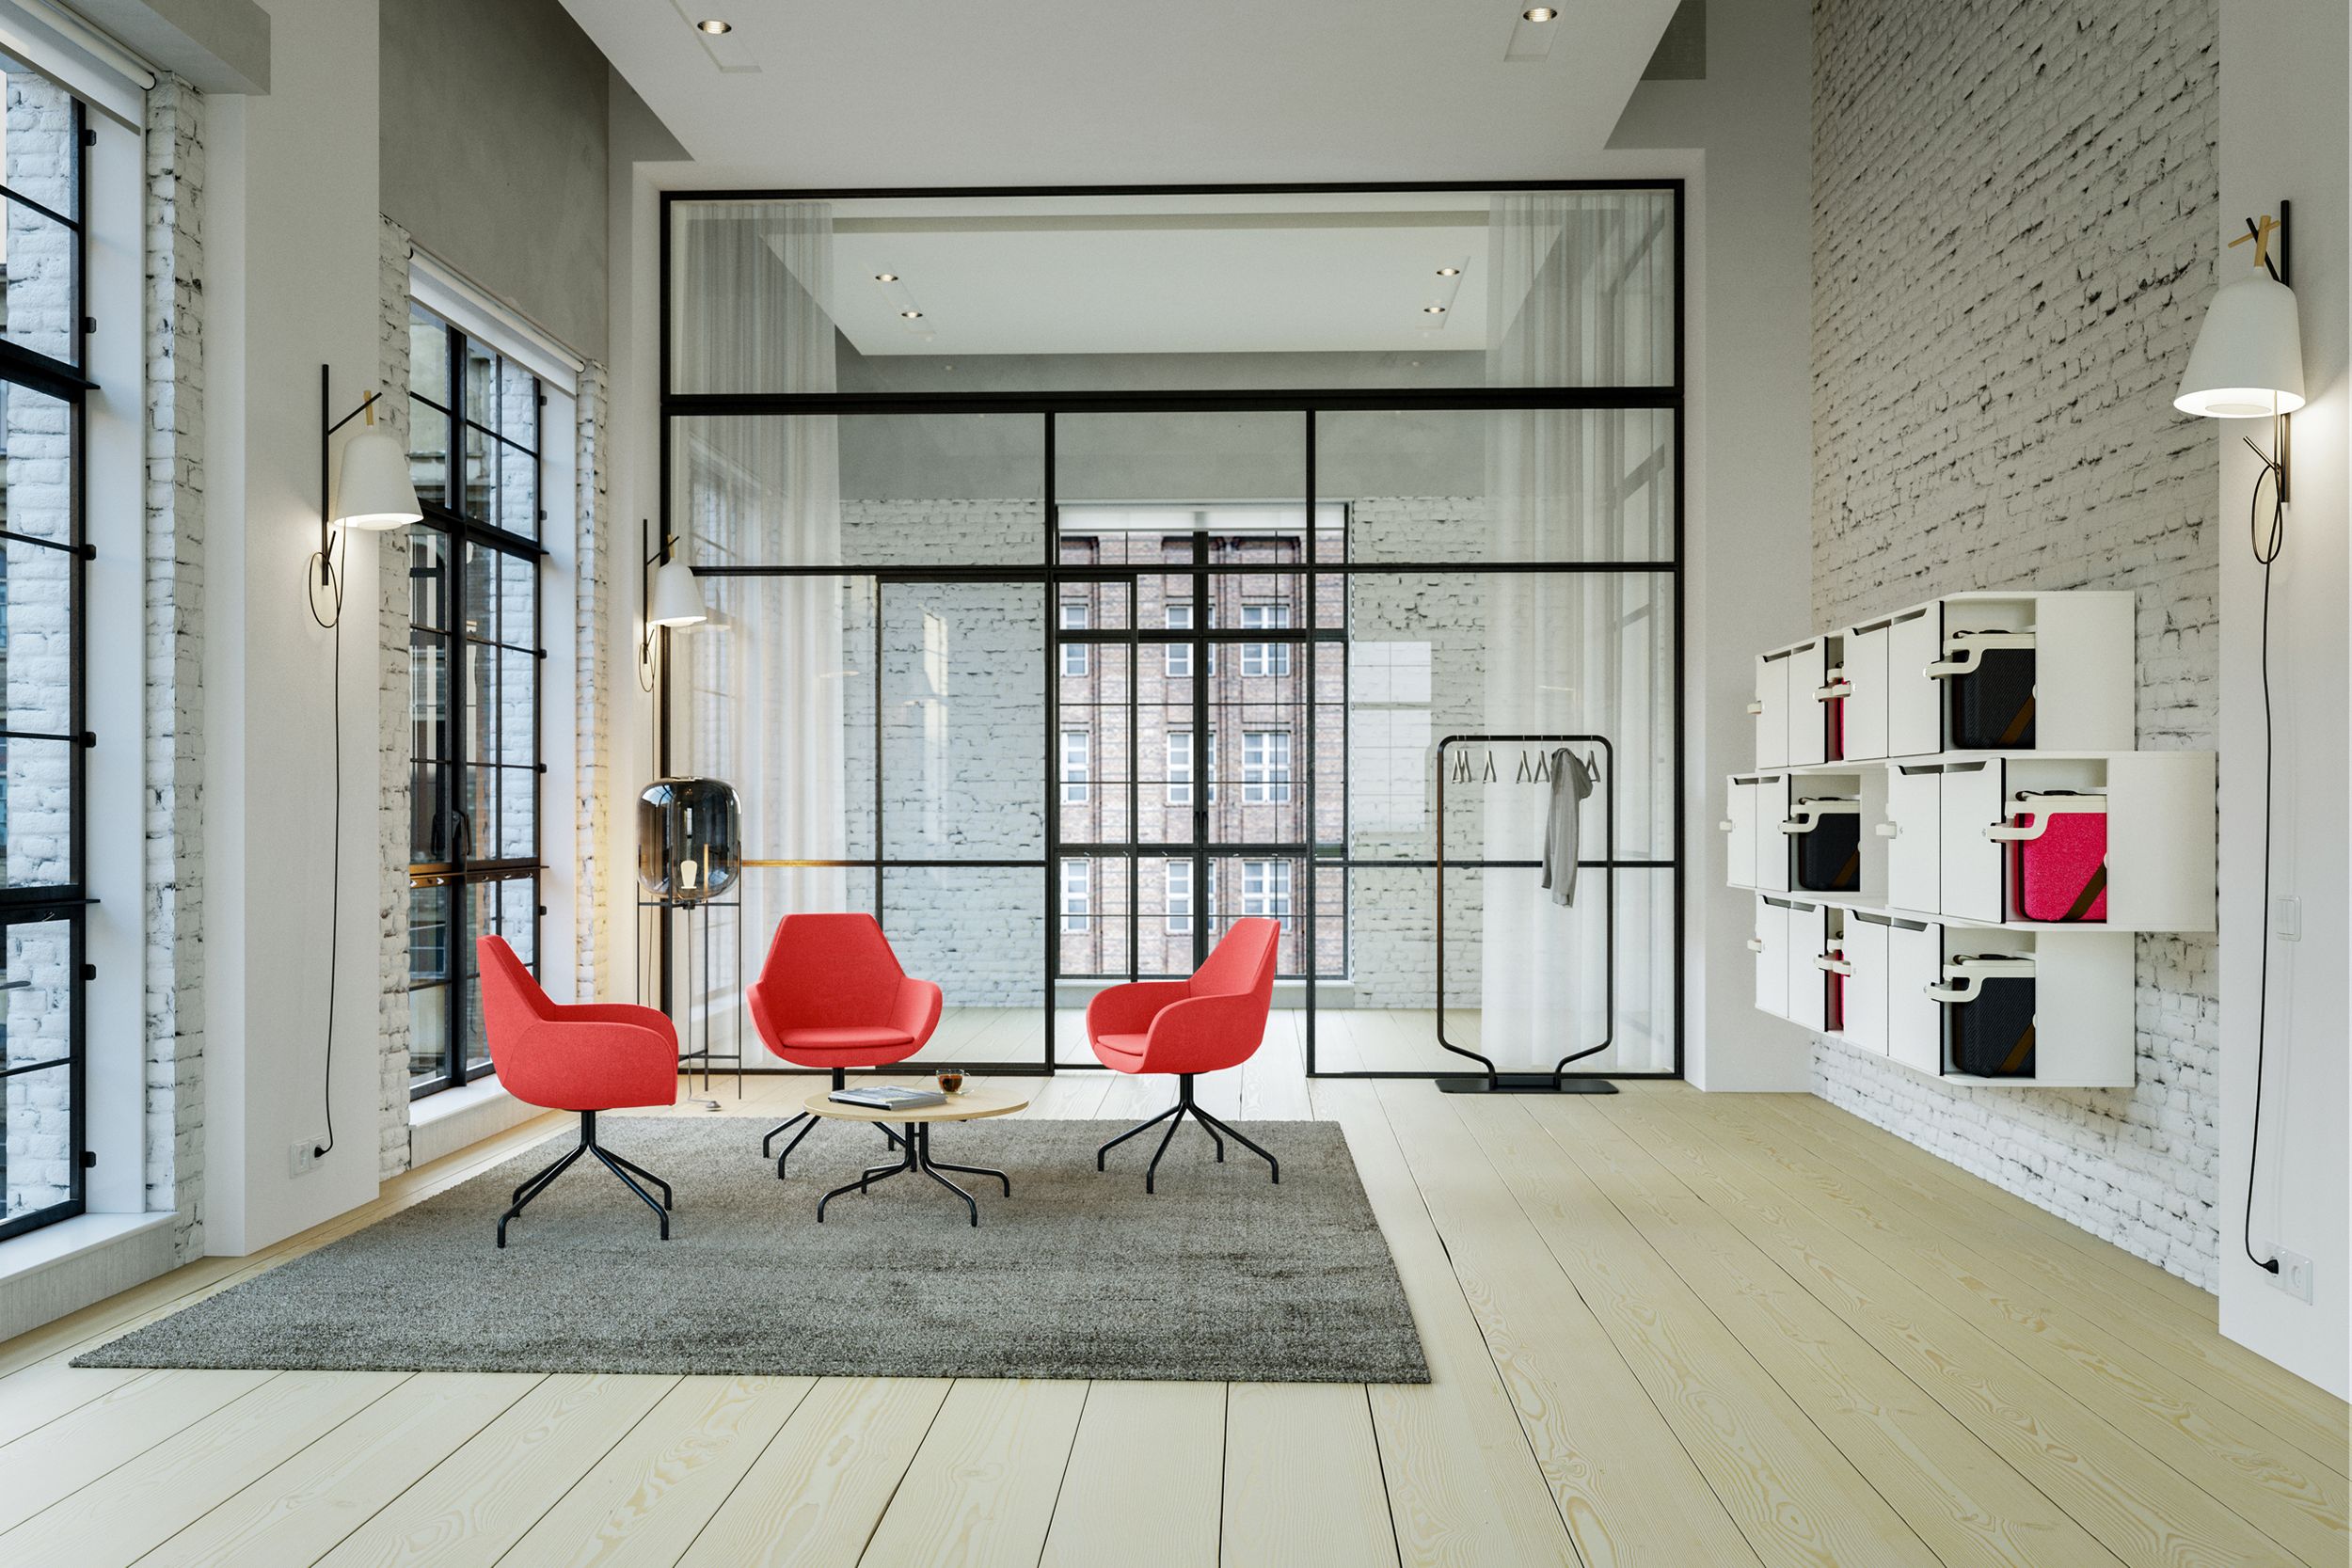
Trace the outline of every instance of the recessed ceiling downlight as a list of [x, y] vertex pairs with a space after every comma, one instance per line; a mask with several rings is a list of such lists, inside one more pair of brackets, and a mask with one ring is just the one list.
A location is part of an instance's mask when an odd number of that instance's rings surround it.
[[694, 24], [700, 32], [709, 35], [723, 35], [732, 31], [732, 24], [724, 20], [711, 18], [699, 21]]
[[898, 275], [887, 272], [873, 274], [873, 280], [879, 283], [887, 283], [898, 281]]
[[1446, 266], [1437, 269], [1437, 276], [1447, 277], [1459, 276], [1462, 270], [1459, 266]]
[[1423, 313], [1438, 315], [1445, 313], [1447, 308], [1441, 305], [1430, 305], [1422, 308]]
[[919, 319], [923, 313], [918, 309], [908, 309], [898, 312], [902, 318], [910, 320]]
[[1522, 14], [1524, 20], [1534, 23], [1545, 23], [1554, 20], [1559, 13], [1556, 8], [1545, 6], [1537, 6], [1526, 9]]

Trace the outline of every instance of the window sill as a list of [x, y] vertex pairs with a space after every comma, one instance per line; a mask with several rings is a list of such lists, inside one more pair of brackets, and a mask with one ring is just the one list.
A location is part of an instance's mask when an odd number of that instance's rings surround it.
[[172, 1233], [177, 1216], [171, 1212], [83, 1214], [0, 1243], [0, 1337], [2, 1341], [167, 1272], [173, 1265]]
[[519, 1101], [492, 1076], [412, 1101], [410, 1125], [411, 1166], [420, 1166], [458, 1151], [506, 1130], [548, 1114], [543, 1108]]

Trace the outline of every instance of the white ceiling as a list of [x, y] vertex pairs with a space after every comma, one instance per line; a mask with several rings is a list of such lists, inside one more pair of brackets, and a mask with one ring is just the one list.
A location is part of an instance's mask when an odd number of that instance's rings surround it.
[[[1452, 212], [999, 218], [974, 229], [910, 220], [869, 228], [854, 215], [837, 215], [832, 315], [861, 354], [871, 355], [1109, 354], [1484, 350], [1486, 225], [1483, 205], [1456, 196]], [[876, 274], [896, 274], [897, 290], [876, 283]], [[923, 313], [915, 323], [898, 316], [909, 304]], [[1461, 268], [1457, 282], [1438, 275], [1439, 267]]]
[[[1551, 179], [1602, 149], [1675, 8], [1676, 0], [1565, 0], [1538, 36], [1542, 57], [1505, 60], [1526, 0], [564, 0], [569, 11], [699, 163], [791, 188]], [[709, 46], [689, 18], [722, 16], [734, 31]]]

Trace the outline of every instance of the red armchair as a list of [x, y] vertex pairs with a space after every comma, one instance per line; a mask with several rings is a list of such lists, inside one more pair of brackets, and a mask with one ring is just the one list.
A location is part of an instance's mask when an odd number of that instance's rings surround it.
[[[758, 1037], [774, 1055], [797, 1066], [830, 1070], [834, 1089], [844, 1086], [847, 1069], [892, 1065], [914, 1055], [935, 1032], [944, 999], [937, 984], [907, 976], [875, 919], [864, 913], [787, 914], [779, 924], [761, 971], [746, 996]], [[778, 1136], [799, 1125], [800, 1130], [776, 1160], [780, 1180], [792, 1151], [818, 1120], [804, 1111], [772, 1129], [762, 1141], [764, 1158]], [[898, 1137], [886, 1127], [882, 1131], [895, 1147]]]
[[[580, 1140], [574, 1148], [515, 1190], [513, 1206], [497, 1222], [497, 1245], [504, 1248], [508, 1223], [584, 1153], [592, 1153], [650, 1207], [659, 1217], [661, 1239], [667, 1240], [674, 1196], [668, 1183], [599, 1144], [595, 1118], [598, 1111], [673, 1104], [676, 1097], [678, 1047], [675, 1027], [666, 1016], [652, 1008], [624, 1005], [559, 1006], [552, 1003], [501, 937], [485, 934], [477, 944], [485, 1032], [492, 1061], [502, 1087], [525, 1103], [580, 1114]], [[636, 1178], [660, 1189], [656, 1200]]]
[[1111, 988], [1096, 995], [1087, 1011], [1088, 1034], [1096, 1056], [1114, 1070], [1131, 1073], [1173, 1073], [1180, 1077], [1178, 1104], [1100, 1147], [1098, 1172], [1110, 1149], [1164, 1120], [1170, 1124], [1147, 1169], [1146, 1193], [1152, 1193], [1157, 1164], [1188, 1114], [1211, 1135], [1218, 1162], [1224, 1161], [1223, 1133], [1267, 1162], [1279, 1184], [1279, 1164], [1274, 1156], [1195, 1103], [1194, 1075], [1236, 1066], [1252, 1056], [1263, 1040], [1270, 1007], [1280, 927], [1276, 919], [1252, 917], [1236, 920], [1189, 981], [1145, 982]]

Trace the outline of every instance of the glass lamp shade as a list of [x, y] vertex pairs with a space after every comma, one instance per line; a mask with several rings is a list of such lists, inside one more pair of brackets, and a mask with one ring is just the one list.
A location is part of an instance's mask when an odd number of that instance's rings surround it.
[[704, 623], [708, 615], [699, 582], [682, 559], [675, 556], [658, 567], [654, 577], [648, 620], [649, 625], [675, 628]]
[[676, 903], [696, 903], [725, 894], [739, 879], [741, 854], [739, 807], [733, 786], [718, 780], [700, 778], [669, 778], [657, 780], [641, 793], [639, 802], [639, 876], [645, 895]]
[[2305, 404], [2297, 302], [2291, 289], [2259, 270], [2219, 289], [2212, 300], [2174, 403], [2184, 413], [2213, 418], [2252, 418], [2292, 413]]
[[353, 436], [344, 446], [340, 462], [331, 520], [338, 526], [369, 531], [389, 530], [420, 520], [423, 515], [409, 476], [408, 457], [400, 441], [386, 430], [369, 427]]

